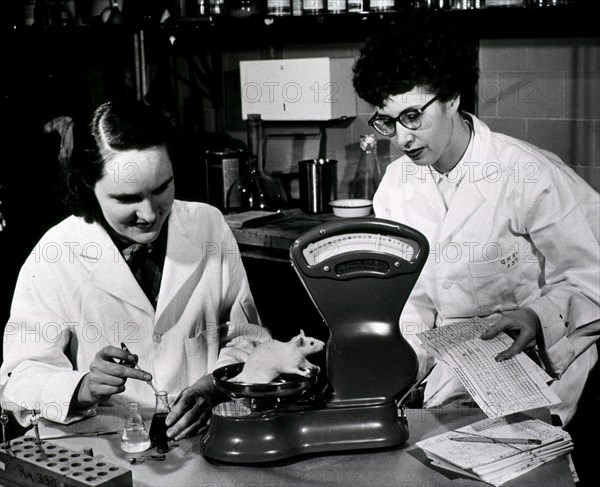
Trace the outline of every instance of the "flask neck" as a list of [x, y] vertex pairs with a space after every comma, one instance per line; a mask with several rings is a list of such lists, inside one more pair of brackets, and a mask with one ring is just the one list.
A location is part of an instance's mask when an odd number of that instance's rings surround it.
[[155, 394], [155, 408], [154, 413], [167, 413], [171, 410], [168, 402], [167, 391], [159, 391], [159, 393]]
[[262, 170], [263, 164], [263, 129], [261, 115], [249, 114], [247, 120], [247, 137], [248, 159], [249, 170]]
[[139, 407], [137, 403], [128, 403], [128, 416], [126, 422], [126, 427], [131, 427], [139, 424], [143, 424], [140, 412], [139, 411]]

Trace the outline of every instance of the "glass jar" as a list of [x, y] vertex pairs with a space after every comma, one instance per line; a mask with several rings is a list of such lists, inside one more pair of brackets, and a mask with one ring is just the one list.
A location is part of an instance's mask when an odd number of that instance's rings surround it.
[[303, 1], [305, 0], [292, 0], [292, 15], [295, 16], [302, 16], [303, 14]]
[[170, 411], [170, 407], [168, 401], [168, 396], [166, 391], [158, 391], [155, 395], [155, 407], [151, 423], [150, 432], [150, 439], [153, 445], [156, 449], [158, 453], [164, 453], [168, 451], [168, 438], [166, 433], [167, 429], [165, 422], [167, 416]]
[[302, 11], [303, 15], [318, 15], [326, 13], [326, 0], [303, 0], [302, 5]]
[[395, 0], [370, 0], [370, 11], [375, 12], [384, 12], [393, 11], [395, 8]]
[[354, 178], [351, 184], [350, 191], [351, 198], [367, 199], [372, 200], [382, 177], [381, 165], [377, 153], [377, 140], [374, 134], [366, 134], [360, 136], [360, 154]]
[[121, 439], [121, 449], [128, 453], [138, 453], [147, 450], [151, 445], [149, 434], [144, 422], [139, 412], [138, 404], [134, 402], [130, 402], [128, 405], [128, 414], [122, 434]]
[[347, 0], [347, 12], [350, 13], [364, 13], [365, 11], [365, 2], [362, 0]]
[[327, 0], [327, 13], [332, 14], [340, 14], [348, 12], [348, 4], [347, 0]]
[[292, 0], [267, 0], [267, 14], [274, 16], [287, 16], [292, 15]]

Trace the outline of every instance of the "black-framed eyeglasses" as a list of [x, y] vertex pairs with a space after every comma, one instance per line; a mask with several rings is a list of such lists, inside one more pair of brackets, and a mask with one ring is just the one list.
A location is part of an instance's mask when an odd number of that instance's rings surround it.
[[392, 117], [381, 115], [377, 111], [367, 123], [382, 135], [390, 137], [396, 134], [396, 122], [398, 122], [407, 129], [416, 130], [420, 128], [422, 124], [422, 115], [426, 108], [435, 102], [440, 96], [439, 94], [418, 109], [411, 108], [402, 112], [396, 117]]

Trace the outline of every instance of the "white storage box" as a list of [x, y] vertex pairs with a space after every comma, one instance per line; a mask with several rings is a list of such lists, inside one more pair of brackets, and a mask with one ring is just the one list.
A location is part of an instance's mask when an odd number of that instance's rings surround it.
[[260, 114], [263, 120], [272, 121], [323, 121], [356, 116], [356, 98], [352, 83], [352, 74], [353, 58], [323, 58], [307, 58], [274, 60], [240, 61], [241, 92], [242, 102], [242, 118], [247, 119], [247, 114]]

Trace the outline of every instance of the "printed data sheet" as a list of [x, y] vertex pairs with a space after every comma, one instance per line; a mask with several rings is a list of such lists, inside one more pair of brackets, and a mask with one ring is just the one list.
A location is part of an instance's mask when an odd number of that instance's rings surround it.
[[560, 400], [547, 384], [552, 380], [536, 363], [523, 353], [502, 362], [495, 362], [495, 356], [510, 346], [513, 340], [503, 332], [489, 340], [484, 340], [479, 337], [491, 325], [477, 318], [449, 324], [417, 334], [422, 343], [423, 348], [452, 368], [472, 397], [489, 418], [497, 418], [505, 415], [558, 404]]

